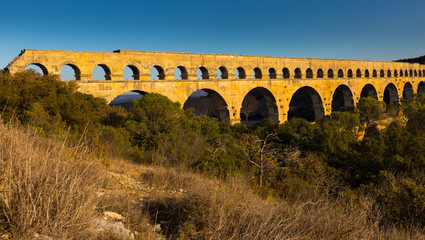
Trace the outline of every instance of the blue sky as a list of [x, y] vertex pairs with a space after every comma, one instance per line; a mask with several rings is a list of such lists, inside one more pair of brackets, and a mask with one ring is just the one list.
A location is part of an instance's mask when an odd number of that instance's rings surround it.
[[4, 68], [23, 48], [65, 50], [102, 51], [110, 52], [117, 49], [236, 54], [295, 57], [372, 60], [382, 60], [387, 61], [403, 58], [425, 55], [425, 0], [367, 0], [348, 1], [278, 0], [218, 0], [214, 1], [194, 0], [167, 1], [91, 0], [38, 0], [29, 1], [15, 0], [11, 1], [0, 0], [0, 20], [1, 24], [0, 51], [0, 68]]

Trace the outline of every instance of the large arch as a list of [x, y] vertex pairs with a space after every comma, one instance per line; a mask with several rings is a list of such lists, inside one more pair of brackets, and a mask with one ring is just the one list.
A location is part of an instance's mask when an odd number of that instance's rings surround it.
[[128, 65], [124, 68], [123, 73], [123, 80], [140, 80], [140, 74], [139, 70], [136, 66], [132, 65]]
[[410, 82], [406, 82], [403, 89], [403, 99], [413, 99], [414, 92], [413, 89], [412, 84]]
[[[41, 75], [45, 76], [49, 74], [49, 73], [47, 69], [43, 64], [39, 63], [32, 63], [27, 66], [26, 70], [31, 69], [32, 69], [37, 72], [40, 72]], [[38, 68], [41, 70], [37, 71], [37, 69]], [[33, 67], [34, 66], [36, 67]]]
[[147, 92], [139, 90], [131, 90], [133, 91], [126, 92], [119, 95], [112, 100], [109, 104], [111, 106], [121, 106], [128, 110], [131, 110], [131, 102], [135, 100], [138, 100], [147, 94], [149, 94]]
[[393, 83], [389, 83], [386, 87], [384, 91], [383, 101], [388, 104], [398, 104], [399, 100], [397, 88], [396, 87]]
[[62, 66], [61, 71], [61, 80], [81, 80], [81, 72], [79, 68], [76, 65], [72, 64], [66, 64]]
[[92, 76], [93, 74], [93, 80], [102, 80], [102, 79], [94, 79], [99, 77], [96, 76], [101, 76], [99, 75], [104, 74], [101, 78], [103, 77], [103, 81], [104, 80], [111, 80], [111, 72], [108, 66], [104, 64], [100, 64], [96, 66], [93, 69]]
[[275, 97], [273, 95], [268, 89], [261, 87], [256, 87], [248, 92], [245, 96], [243, 100], [241, 109], [240, 114], [241, 122], [248, 126], [251, 126], [266, 118], [270, 118], [276, 122], [278, 122], [278, 110]]
[[333, 95], [331, 107], [333, 112], [334, 111], [338, 111], [342, 109], [343, 108], [347, 108], [354, 107], [354, 102], [353, 95], [351, 91], [348, 86], [344, 85], [339, 85], [336, 89]]
[[371, 97], [377, 100], [378, 100], [377, 92], [375, 88], [372, 84], [366, 84], [362, 89], [360, 96], [361, 98], [366, 97]]
[[425, 82], [421, 81], [418, 85], [417, 93], [420, 94], [425, 94]]
[[289, 120], [293, 118], [303, 118], [308, 121], [313, 122], [322, 119], [324, 116], [324, 110], [321, 98], [317, 91], [315, 89], [306, 86], [299, 89], [294, 93], [289, 104], [288, 119]]
[[200, 89], [192, 93], [189, 97], [185, 102], [183, 106], [184, 109], [193, 108], [196, 115], [200, 115], [212, 117], [216, 118], [220, 121], [226, 120], [230, 120], [230, 117], [227, 103], [224, 99], [219, 93], [214, 90], [204, 88], [206, 89]]

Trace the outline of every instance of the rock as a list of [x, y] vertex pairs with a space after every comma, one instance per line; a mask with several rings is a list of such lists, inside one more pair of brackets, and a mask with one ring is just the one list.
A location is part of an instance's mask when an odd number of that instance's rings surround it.
[[121, 215], [117, 213], [109, 211], [106, 211], [103, 213], [105, 217], [105, 220], [118, 221], [123, 221], [124, 219], [125, 218]]
[[97, 222], [98, 228], [98, 232], [101, 233], [110, 233], [114, 234], [117, 238], [121, 239], [125, 239], [134, 240], [135, 238], [133, 233], [129, 230], [125, 228], [122, 222], [112, 222], [108, 220], [100, 219], [99, 218]]

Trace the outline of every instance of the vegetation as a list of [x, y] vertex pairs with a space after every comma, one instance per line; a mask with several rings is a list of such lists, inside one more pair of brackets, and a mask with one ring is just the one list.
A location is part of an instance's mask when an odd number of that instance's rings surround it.
[[[424, 237], [425, 215], [425, 97], [420, 95], [411, 100], [403, 100], [400, 104], [388, 106], [372, 98], [361, 98], [355, 109], [335, 112], [314, 125], [302, 119], [294, 119], [279, 125], [267, 118], [252, 128], [195, 115], [191, 110], [183, 110], [180, 105], [159, 94], [151, 93], [132, 103], [130, 112], [121, 107], [111, 107], [102, 99], [78, 92], [75, 82], [60, 82], [56, 76], [42, 76], [30, 71], [12, 75], [0, 72], [0, 109], [3, 119], [0, 142], [2, 173], [0, 181], [2, 214], [0, 218], [3, 230], [17, 238], [34, 233], [45, 234], [58, 238], [78, 238], [96, 236], [90, 230], [96, 214], [94, 206], [120, 212], [128, 217], [127, 224], [141, 232], [140, 223], [163, 221], [167, 223], [161, 232], [170, 238], [191, 239], [258, 239], [265, 238], [312, 239], [339, 238], [360, 239], [415, 238]], [[156, 189], [181, 192], [181, 195], [165, 195], [155, 190], [141, 205], [137, 194], [115, 197], [109, 196], [99, 202], [87, 193], [110, 187], [97, 173], [102, 167], [113, 171], [118, 165], [131, 165], [132, 171], [138, 171], [134, 178]], [[29, 129], [23, 131], [21, 126], [10, 127], [10, 122], [17, 122]], [[82, 143], [89, 150], [81, 150]], [[95, 164], [87, 159], [98, 159]], [[130, 172], [127, 168], [117, 172]], [[46, 139], [57, 143], [50, 145]], [[77, 231], [83, 235], [72, 235]]]

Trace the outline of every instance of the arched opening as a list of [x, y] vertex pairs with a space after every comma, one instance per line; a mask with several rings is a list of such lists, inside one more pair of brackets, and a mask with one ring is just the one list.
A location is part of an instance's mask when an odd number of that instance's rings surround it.
[[422, 75], [423, 76], [425, 76], [425, 70], [423, 70]]
[[65, 81], [70, 80], [81, 80], [81, 73], [78, 67], [72, 64], [67, 64], [63, 66], [60, 73], [61, 76], [61, 80]]
[[258, 68], [254, 68], [252, 78], [257, 79], [262, 79], [262, 74], [261, 70], [257, 67]]
[[194, 113], [199, 116], [207, 116], [216, 118], [220, 121], [227, 120], [230, 120], [229, 111], [227, 107], [227, 104], [221, 95], [215, 91], [210, 89], [199, 89], [191, 94], [182, 107], [185, 109], [191, 108], [194, 109]]
[[420, 94], [425, 94], [425, 82], [421, 81], [418, 85], [418, 88], [417, 93]]
[[365, 77], [368, 78], [370, 77], [369, 71], [366, 69], [365, 72]]
[[353, 73], [351, 69], [350, 68], [347, 72], [347, 76], [348, 78], [352, 78], [353, 77]]
[[400, 70], [400, 77], [403, 77], [403, 72], [404, 71]]
[[356, 72], [356, 76], [357, 78], [361, 78], [362, 77], [362, 73], [360, 69], [357, 69]]
[[418, 76], [421, 77], [422, 77], [422, 71], [420, 69], [418, 72]]
[[377, 77], [377, 71], [375, 70], [373, 70], [372, 77], [375, 78]]
[[409, 75], [408, 70], [405, 70], [404, 75], [406, 77], [410, 76]]
[[276, 74], [276, 70], [274, 68], [270, 68], [268, 71], [268, 78], [271, 79], [276, 79], [277, 75]]
[[236, 78], [237, 79], [244, 79], [246, 78], [246, 74], [244, 69], [242, 67], [238, 67], [235, 72]]
[[388, 70], [387, 73], [387, 77], [391, 77], [392, 73], [391, 70]]
[[301, 69], [300, 68], [296, 68], [294, 71], [294, 78], [301, 78], [302, 76]]
[[380, 70], [380, 76], [381, 78], [385, 77], [384, 70]]
[[341, 69], [339, 69], [338, 72], [338, 78], [343, 78], [344, 76], [343, 70]]
[[413, 70], [409, 70], [409, 76], [412, 77], [413, 75]]
[[139, 100], [140, 99], [148, 93], [146, 92], [137, 90], [133, 90], [133, 91], [126, 92], [122, 94], [119, 95], [112, 100], [109, 105], [114, 106], [121, 106], [128, 110], [129, 112], [131, 109], [131, 102], [135, 100]]
[[394, 77], [398, 77], [398, 71], [396, 70], [394, 70]]
[[197, 79], [209, 79], [209, 75], [208, 70], [204, 67], [200, 67], [197, 71]]
[[403, 99], [413, 99], [413, 94], [414, 94], [412, 85], [408, 82], [406, 82], [403, 89]]
[[417, 77], [418, 75], [417, 70], [414, 70], [414, 76]]
[[324, 109], [322, 103], [321, 97], [316, 90], [310, 87], [302, 87], [295, 92], [291, 99], [289, 107], [288, 116], [288, 120], [291, 120], [293, 118], [302, 118], [308, 121], [313, 122], [322, 119], [324, 116]]
[[333, 95], [331, 107], [333, 112], [334, 111], [339, 111], [345, 108], [353, 108], [354, 106], [354, 101], [352, 93], [348, 86], [344, 85], [339, 85], [341, 86], [338, 86]]
[[290, 78], [290, 72], [288, 68], [283, 68], [282, 73], [282, 78], [286, 79]]
[[334, 78], [334, 74], [332, 69], [329, 69], [327, 73], [327, 78]]
[[395, 85], [391, 83], [389, 83], [386, 87], [384, 91], [383, 101], [389, 105], [397, 105], [399, 101], [398, 93], [397, 89]]
[[100, 64], [96, 66], [95, 66], [92, 73], [93, 77], [93, 80], [111, 80], [111, 72], [109, 68], [105, 65], [104, 64]]
[[43, 65], [39, 63], [33, 63], [26, 67], [26, 70], [28, 70], [36, 72], [43, 76], [49, 75], [48, 74], [47, 68]]
[[240, 112], [241, 122], [246, 125], [250, 127], [262, 120], [262, 119], [269, 118], [278, 123], [278, 110], [275, 98], [271, 92], [265, 88], [258, 87], [249, 91], [244, 98]]
[[176, 68], [174, 72], [175, 74], [175, 79], [178, 80], [187, 80], [188, 78], [188, 73], [185, 67], [183, 66], [180, 66], [176, 67]]
[[150, 72], [151, 76], [150, 79], [153, 80], [164, 80], [165, 78], [165, 72], [163, 68], [160, 66], [156, 65], [152, 67]]
[[370, 84], [366, 84], [363, 88], [360, 95], [361, 98], [368, 97], [374, 98], [374, 99], [378, 100], [377, 94], [376, 90], [374, 86]]
[[306, 78], [313, 78], [313, 72], [309, 67], [306, 71]]
[[228, 79], [228, 73], [227, 69], [223, 66], [222, 66], [218, 68], [217, 71], [217, 79]]
[[323, 78], [324, 77], [324, 73], [322, 69], [318, 69], [317, 72], [317, 78]]
[[125, 67], [123, 71], [123, 80], [140, 80], [140, 73], [137, 67], [136, 67], [132, 65], [129, 65]]

